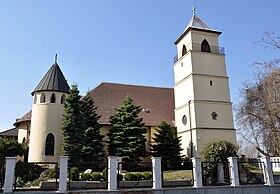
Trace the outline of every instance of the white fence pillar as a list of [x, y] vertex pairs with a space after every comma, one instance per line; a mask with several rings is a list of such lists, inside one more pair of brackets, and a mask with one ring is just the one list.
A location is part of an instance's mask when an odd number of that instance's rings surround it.
[[271, 160], [270, 162], [270, 158], [269, 156], [265, 156], [261, 158], [262, 165], [264, 177], [265, 181], [266, 179], [266, 184], [264, 185], [268, 185], [270, 186], [274, 185], [274, 179], [272, 169]]
[[6, 167], [5, 176], [4, 189], [4, 193], [9, 193], [13, 192], [13, 187], [15, 171], [16, 159], [16, 157], [6, 157]]
[[162, 180], [161, 163], [161, 157], [153, 157], [151, 158], [152, 160], [153, 179], [153, 189], [161, 189], [162, 187]]
[[117, 171], [118, 161], [118, 157], [116, 156], [109, 156], [108, 159], [108, 190], [117, 190]]
[[231, 186], [235, 187], [240, 185], [239, 179], [238, 166], [238, 158], [236, 157], [229, 157], [226, 159], [228, 159], [230, 166], [230, 172]]
[[67, 191], [67, 177], [68, 161], [68, 156], [62, 156], [58, 157], [60, 158], [60, 166], [59, 183], [59, 192], [62, 192]]
[[201, 188], [202, 186], [202, 178], [201, 163], [201, 159], [197, 157], [192, 157], [194, 158], [190, 158], [192, 159], [193, 167], [193, 175], [194, 185], [193, 187], [197, 188]]

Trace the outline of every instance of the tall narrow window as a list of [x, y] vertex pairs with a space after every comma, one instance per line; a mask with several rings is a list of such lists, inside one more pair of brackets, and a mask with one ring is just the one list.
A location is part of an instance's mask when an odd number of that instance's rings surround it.
[[51, 133], [49, 133], [46, 138], [45, 151], [45, 155], [54, 155], [54, 143], [55, 145], [54, 135]]
[[184, 56], [187, 52], [186, 46], [184, 45], [183, 44], [182, 52], [182, 56]]
[[210, 46], [207, 40], [205, 38], [202, 42], [201, 47], [201, 51], [204, 52], [209, 52], [210, 54], [211, 51]]
[[211, 115], [213, 120], [217, 120], [218, 115], [217, 114], [216, 112], [212, 112], [212, 114]]
[[42, 93], [40, 97], [40, 103], [45, 103], [45, 101], [46, 97], [44, 93]]
[[56, 101], [56, 97], [54, 93], [52, 93], [50, 101], [51, 103], [55, 103]]
[[213, 85], [213, 81], [211, 79], [209, 83], [210, 85], [211, 87]]
[[35, 93], [34, 98], [34, 99], [33, 103], [36, 104], [37, 102], [37, 95]]
[[64, 104], [65, 102], [65, 100], [66, 98], [64, 94], [61, 96], [61, 104]]

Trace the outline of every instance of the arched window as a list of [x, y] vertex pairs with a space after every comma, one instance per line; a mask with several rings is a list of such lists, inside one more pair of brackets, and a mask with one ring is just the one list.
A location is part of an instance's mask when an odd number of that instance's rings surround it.
[[218, 115], [217, 114], [216, 112], [212, 112], [212, 114], [211, 115], [213, 120], [217, 120]]
[[61, 97], [61, 104], [64, 104], [66, 99], [65, 95], [63, 94]]
[[37, 95], [35, 93], [34, 98], [34, 99], [33, 103], [36, 104], [37, 102]]
[[204, 52], [209, 52], [210, 54], [211, 51], [210, 46], [207, 40], [205, 38], [202, 42], [201, 47], [201, 51]]
[[25, 136], [22, 141], [22, 144], [24, 144], [26, 140]]
[[54, 143], [55, 145], [54, 135], [51, 133], [50, 132], [47, 136], [46, 140], [45, 149], [45, 155], [54, 155]]
[[182, 56], [184, 56], [187, 52], [186, 46], [184, 45], [183, 44], [182, 52]]
[[50, 101], [51, 103], [55, 103], [56, 101], [56, 97], [54, 93], [52, 93]]
[[45, 103], [45, 101], [46, 97], [44, 93], [42, 93], [40, 99], [40, 103]]

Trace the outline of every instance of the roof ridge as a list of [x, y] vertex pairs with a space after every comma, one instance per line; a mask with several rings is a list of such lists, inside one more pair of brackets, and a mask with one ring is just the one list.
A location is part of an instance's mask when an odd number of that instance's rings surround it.
[[138, 85], [132, 84], [117, 83], [105, 82], [101, 82], [96, 88], [101, 85], [103, 84], [118, 85], [128, 86], [139, 87], [151, 88], [166, 89], [174, 89], [170, 87], [151, 86]]

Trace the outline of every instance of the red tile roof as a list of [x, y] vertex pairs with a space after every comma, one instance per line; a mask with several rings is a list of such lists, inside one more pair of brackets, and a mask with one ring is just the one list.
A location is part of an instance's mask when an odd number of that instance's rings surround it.
[[[115, 107], [121, 106], [125, 97], [130, 96], [133, 98], [133, 103], [142, 107], [147, 110], [141, 112], [139, 116], [143, 118], [143, 122], [144, 122], [146, 126], [158, 126], [159, 122], [164, 120], [171, 125], [174, 126], [173, 121], [175, 120], [174, 111], [174, 92], [173, 88], [166, 88], [143, 86], [131, 85], [111, 83], [102, 83], [94, 89], [90, 91], [90, 96], [93, 98], [95, 106], [97, 106], [97, 113], [102, 116], [99, 122], [104, 125], [110, 125], [109, 121], [109, 117], [115, 113]], [[19, 119], [16, 120], [15, 125], [21, 122], [30, 121], [31, 119], [31, 110], [28, 113]]]
[[18, 124], [22, 122], [31, 121], [31, 119], [32, 111], [30, 111], [27, 113], [22, 117], [18, 119], [16, 119], [16, 123], [15, 121], [14, 126], [17, 124]]
[[95, 106], [99, 107], [97, 109], [97, 113], [102, 116], [100, 120], [100, 124], [109, 124], [109, 117], [115, 113], [115, 107], [121, 106], [125, 97], [130, 96], [133, 98], [133, 103], [142, 107], [147, 110], [141, 112], [139, 116], [143, 118], [143, 122], [144, 122], [146, 126], [158, 126], [159, 122], [164, 120], [173, 126], [173, 122], [175, 118], [174, 113], [174, 92], [173, 88], [165, 88], [155, 87], [141, 86], [120, 84], [110, 83], [102, 83], [94, 89], [90, 91], [90, 95], [94, 101]]

